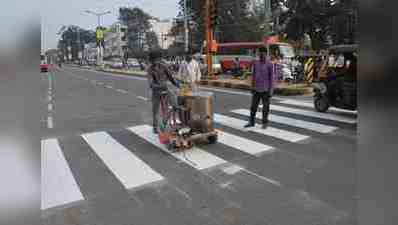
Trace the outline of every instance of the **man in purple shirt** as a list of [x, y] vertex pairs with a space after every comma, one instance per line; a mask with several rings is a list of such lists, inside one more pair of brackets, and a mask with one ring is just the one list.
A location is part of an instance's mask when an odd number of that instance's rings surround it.
[[255, 126], [255, 120], [256, 114], [260, 100], [261, 98], [263, 105], [263, 115], [262, 119], [263, 129], [267, 128], [268, 122], [268, 116], [269, 112], [270, 98], [273, 93], [273, 68], [272, 64], [266, 57], [266, 49], [261, 47], [260, 52], [260, 59], [254, 62], [252, 72], [252, 91], [253, 95], [252, 99], [251, 108], [250, 118], [248, 124], [245, 125], [245, 128], [251, 127]]

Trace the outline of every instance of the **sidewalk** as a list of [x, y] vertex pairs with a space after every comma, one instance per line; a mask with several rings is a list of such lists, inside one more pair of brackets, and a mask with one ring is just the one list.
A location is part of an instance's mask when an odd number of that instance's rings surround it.
[[[222, 76], [217, 80], [203, 80], [199, 83], [204, 86], [209, 86], [226, 88], [230, 88], [246, 90], [251, 90], [251, 83], [250, 78], [246, 80], [233, 79], [228, 76]], [[310, 95], [313, 91], [312, 87], [305, 84], [290, 84], [283, 82], [277, 82], [276, 86], [274, 90], [274, 94], [285, 96], [291, 96]], [[146, 77], [146, 71], [136, 70], [125, 70], [119, 69], [101, 68], [97, 68], [86, 66], [81, 66], [69, 64], [70, 66], [82, 68], [87, 69], [93, 69], [99, 71], [112, 73], [125, 75]]]

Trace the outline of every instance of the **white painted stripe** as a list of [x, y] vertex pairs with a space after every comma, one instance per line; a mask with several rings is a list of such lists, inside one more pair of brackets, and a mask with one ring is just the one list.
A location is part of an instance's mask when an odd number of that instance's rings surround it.
[[89, 71], [92, 72], [97, 73], [99, 74], [109, 76], [118, 77], [128, 79], [143, 80], [147, 80], [146, 75], [142, 75], [143, 77], [136, 76], [132, 75], [131, 76], [127, 75], [122, 75], [114, 74], [110, 72], [105, 72], [93, 70]]
[[265, 135], [286, 141], [291, 142], [296, 142], [309, 138], [309, 136], [304, 135], [293, 132], [288, 131], [268, 126], [266, 129], [262, 129], [259, 125], [254, 126], [256, 127], [245, 129], [243, 125], [247, 124], [247, 121], [242, 120], [218, 114], [214, 114], [214, 120], [215, 122], [223, 125], [229, 127], [239, 130], [244, 131], [249, 131]]
[[87, 134], [81, 135], [85, 140], [107, 166], [119, 180], [123, 184], [126, 189], [129, 189], [161, 180], [164, 178], [144, 162], [119, 143], [108, 134], [105, 132], [98, 132], [96, 133]]
[[225, 145], [252, 155], [258, 155], [258, 154], [271, 151], [273, 147], [263, 144], [250, 140], [231, 134], [217, 130], [218, 134], [218, 142], [219, 142]]
[[209, 168], [220, 165], [226, 163], [226, 161], [197, 147], [193, 147], [192, 149], [181, 152], [173, 153], [167, 150], [166, 145], [161, 144], [158, 138], [158, 135], [154, 134], [152, 126], [147, 125], [138, 126], [129, 128], [128, 129], [153, 145], [170, 154], [174, 157], [195, 168], [201, 170]]
[[53, 116], [52, 118], [52, 116], [48, 116], [47, 119], [47, 128], [50, 129], [54, 128]]
[[104, 83], [103, 82], [99, 82], [96, 84], [100, 85], [104, 85]]
[[115, 90], [121, 93], [127, 94], [128, 92], [128, 91], [121, 89], [119, 89]]
[[238, 91], [227, 90], [215, 88], [204, 87], [200, 87], [200, 89], [212, 91], [224, 93], [231, 94], [239, 95], [252, 96], [252, 94], [248, 92], [244, 92]]
[[41, 209], [43, 210], [83, 200], [85, 200], [74, 178], [57, 140], [55, 139], [41, 140]]
[[[292, 105], [297, 106], [302, 106], [312, 108], [314, 108], [314, 104], [311, 102], [297, 101], [299, 100], [287, 99], [289, 100], [284, 100], [280, 102], [280, 103]], [[357, 111], [353, 111], [341, 109], [333, 107], [332, 107], [328, 110], [336, 112], [340, 112], [349, 114], [356, 115], [357, 113]]]
[[149, 99], [142, 96], [137, 96], [137, 98], [145, 101], [149, 101], [147, 100]]
[[[310, 130], [321, 133], [329, 133], [339, 128], [332, 126], [325, 125], [323, 124], [310, 122], [281, 116], [270, 114], [268, 119], [273, 122], [274, 122], [287, 125], [305, 129]], [[250, 115], [250, 111], [246, 109], [237, 109], [239, 110], [235, 110], [231, 111], [231, 112], [242, 115], [248, 116]], [[259, 115], [262, 113], [257, 113], [255, 118], [262, 119], [262, 115]]]
[[104, 86], [109, 89], [112, 89], [113, 87], [109, 85]]
[[357, 122], [357, 120], [355, 119], [340, 115], [323, 113], [312, 111], [305, 110], [296, 108], [292, 108], [283, 106], [275, 105], [270, 105], [270, 109], [272, 110], [290, 113], [306, 116], [311, 117], [323, 119], [336, 121], [346, 123], [350, 123], [352, 124]]

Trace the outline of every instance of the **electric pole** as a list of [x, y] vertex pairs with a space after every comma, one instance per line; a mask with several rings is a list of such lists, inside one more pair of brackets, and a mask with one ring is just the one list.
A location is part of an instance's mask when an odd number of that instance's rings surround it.
[[[265, 10], [264, 9], [265, 16], [264, 33], [264, 37], [267, 41], [270, 36], [271, 30], [270, 26], [271, 12], [271, 0], [264, 0], [264, 4]], [[269, 50], [269, 46], [267, 43], [267, 54], [269, 57], [270, 53]]]
[[184, 22], [185, 38], [185, 51], [188, 55], [189, 49], [189, 38], [188, 21], [188, 15], [187, 10], [188, 12], [187, 5], [187, 0], [184, 0]]

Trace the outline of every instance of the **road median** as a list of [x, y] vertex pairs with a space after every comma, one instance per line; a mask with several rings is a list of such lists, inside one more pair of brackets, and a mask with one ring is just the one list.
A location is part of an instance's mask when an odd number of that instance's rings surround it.
[[[274, 94], [285, 96], [305, 95], [313, 93], [313, 88], [307, 85], [302, 83], [296, 84], [291, 84], [284, 82], [277, 82], [274, 90]], [[204, 86], [208, 86], [226, 88], [246, 90], [250, 90], [251, 88], [250, 79], [242, 80], [237, 79], [221, 78], [223, 79], [211, 80], [201, 80], [200, 84]], [[103, 72], [132, 76], [145, 77], [147, 72], [138, 70], [125, 70], [106, 68], [98, 68], [100, 67], [95, 68], [91, 67], [91, 68], [82, 67], [77, 65], [72, 65], [73, 67], [77, 67], [85, 69], [90, 69]]]

